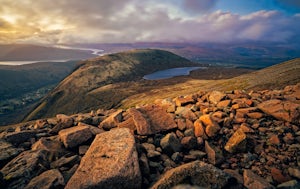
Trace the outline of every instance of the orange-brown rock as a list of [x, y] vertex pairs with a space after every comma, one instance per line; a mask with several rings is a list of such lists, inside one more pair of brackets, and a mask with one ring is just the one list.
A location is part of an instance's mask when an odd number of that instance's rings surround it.
[[194, 124], [194, 133], [196, 137], [203, 137], [205, 134], [205, 130], [203, 126], [201, 121], [199, 119], [195, 121]]
[[40, 139], [37, 142], [32, 145], [32, 150], [46, 150], [50, 152], [50, 153], [56, 157], [60, 157], [66, 153], [66, 151], [63, 147], [62, 143], [57, 139], [55, 139], [59, 137], [53, 138], [48, 138], [44, 137]]
[[176, 123], [173, 116], [171, 114], [167, 113], [165, 109], [158, 105], [149, 105], [141, 107], [140, 108], [136, 110], [140, 112], [141, 112], [144, 119], [142, 119], [140, 115], [138, 116], [141, 121], [137, 122], [135, 118], [137, 116], [133, 116], [135, 123], [137, 123], [141, 122], [143, 124], [136, 124], [137, 129], [137, 133], [141, 135], [149, 135], [172, 129], [177, 128], [177, 124]]
[[130, 117], [130, 118], [118, 124], [118, 128], [129, 128], [132, 133], [134, 133], [135, 130], [136, 132], [136, 128], [135, 123], [133, 117]]
[[283, 183], [288, 181], [292, 179], [288, 177], [283, 175], [281, 171], [279, 169], [275, 168], [271, 168], [271, 174], [274, 180], [278, 183]]
[[123, 110], [117, 110], [117, 111], [113, 113], [108, 117], [101, 122], [99, 126], [99, 128], [101, 128], [105, 130], [109, 130], [113, 128], [117, 127], [118, 123], [120, 123], [122, 120], [122, 114]]
[[244, 181], [244, 186], [248, 188], [249, 189], [275, 189], [275, 187], [273, 186], [264, 179], [260, 177], [254, 173], [250, 170], [245, 169], [243, 173]]
[[231, 100], [224, 100], [220, 101], [217, 105], [217, 107], [222, 108], [222, 107], [226, 107], [230, 106], [231, 102]]
[[190, 103], [194, 103], [195, 101], [191, 95], [187, 96], [184, 96], [183, 98], [183, 96], [175, 98], [175, 102], [176, 106], [183, 106]]
[[139, 135], [145, 135], [150, 134], [152, 133], [151, 126], [147, 120], [144, 117], [142, 113], [134, 108], [130, 108], [128, 111], [128, 112], [132, 117], [133, 121]]
[[213, 166], [200, 161], [196, 161], [189, 163], [185, 164], [178, 167], [170, 170], [165, 173], [151, 188], [152, 189], [171, 188], [177, 185], [187, 183], [201, 187], [206, 188], [211, 188], [220, 189], [225, 187], [228, 183], [231, 177], [228, 174]]
[[272, 100], [265, 101], [259, 104], [258, 103], [258, 108], [267, 114], [268, 114], [280, 120], [282, 120], [298, 124], [300, 123], [300, 104], [298, 104], [288, 101], [284, 101], [276, 99], [272, 99]]
[[221, 129], [218, 123], [212, 119], [211, 115], [209, 114], [205, 114], [207, 115], [203, 115], [198, 119], [206, 126], [205, 131], [207, 136], [212, 137], [216, 135], [219, 131]]
[[275, 145], [279, 145], [280, 144], [280, 140], [277, 135], [276, 136], [275, 134], [271, 136], [268, 141], [269, 143]]
[[61, 140], [66, 148], [72, 148], [77, 146], [91, 139], [92, 135], [92, 134], [88, 126], [76, 126], [74, 127], [68, 128], [60, 131], [59, 134], [59, 136]]
[[251, 112], [246, 114], [247, 116], [248, 117], [254, 119], [260, 119], [264, 116], [263, 113], [257, 112]]
[[229, 139], [224, 148], [225, 148], [225, 150], [231, 153], [234, 153], [238, 151], [244, 151], [246, 147], [246, 141], [247, 137], [245, 133], [240, 129], [238, 129]]
[[135, 146], [135, 140], [129, 129], [125, 128], [117, 128], [101, 134], [97, 135], [86, 154], [82, 159], [78, 168], [67, 184], [65, 189], [71, 189], [78, 188], [82, 189], [93, 188], [129, 188], [127, 189], [141, 188], [141, 176], [140, 172], [137, 152]]
[[209, 96], [208, 99], [211, 103], [215, 104], [215, 105], [225, 98], [226, 94], [223, 93], [219, 91], [212, 91]]

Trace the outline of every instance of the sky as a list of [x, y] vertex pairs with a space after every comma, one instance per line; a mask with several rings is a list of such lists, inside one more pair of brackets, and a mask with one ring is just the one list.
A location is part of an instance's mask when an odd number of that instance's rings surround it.
[[257, 42], [300, 43], [300, 0], [162, 0], [64, 0], [0, 0], [0, 44], [17, 43], [46, 44], [102, 43], [160, 42], [191, 42], [195, 43], [208, 42], [219, 43], [252, 41]]

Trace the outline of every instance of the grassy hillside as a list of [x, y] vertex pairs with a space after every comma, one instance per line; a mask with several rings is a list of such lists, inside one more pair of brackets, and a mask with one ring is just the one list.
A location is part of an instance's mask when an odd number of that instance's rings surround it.
[[[58, 113], [64, 113], [71, 114], [84, 111], [88, 111], [92, 109], [96, 109], [100, 107], [111, 108], [117, 105], [120, 101], [134, 93], [135, 95], [139, 90], [139, 85], [133, 82], [141, 80], [144, 75], [152, 73], [159, 70], [178, 67], [200, 65], [191, 62], [188, 60], [167, 51], [146, 49], [143, 50], [133, 50], [120, 53], [112, 54], [96, 58], [81, 62], [77, 69], [69, 76], [62, 81], [52, 92], [47, 95], [26, 119], [29, 120], [44, 117], [50, 117]], [[112, 90], [115, 85], [119, 85], [122, 92], [118, 91]], [[148, 89], [146, 85], [143, 90]]]
[[[203, 78], [199, 79], [186, 79], [179, 83], [162, 86], [153, 89], [148, 91], [137, 94], [123, 100], [120, 104], [121, 107], [129, 107], [134, 106], [138, 104], [144, 104], [152, 102], [157, 99], [170, 98], [185, 94], [195, 93], [201, 90], [204, 91], [221, 90], [225, 91], [229, 90], [240, 89], [250, 90], [255, 89], [277, 89], [282, 88], [287, 85], [295, 84], [300, 82], [300, 58], [298, 58], [260, 70], [228, 79], [207, 80]], [[201, 75], [202, 70], [198, 70], [194, 75]]]
[[14, 98], [26, 93], [48, 85], [56, 84], [62, 80], [65, 77], [72, 72], [72, 70], [76, 67], [77, 61], [69, 61], [67, 62], [55, 62], [41, 63], [29, 64], [17, 66], [6, 66], [0, 65], [0, 73], [1, 77], [0, 84], [0, 100], [5, 100], [10, 98]]

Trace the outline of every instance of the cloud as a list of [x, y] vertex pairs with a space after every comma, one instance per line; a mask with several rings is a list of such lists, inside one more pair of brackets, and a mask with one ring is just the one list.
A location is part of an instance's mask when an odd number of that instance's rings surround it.
[[196, 13], [200, 13], [207, 12], [214, 7], [217, 1], [218, 0], [183, 0], [183, 5], [184, 9], [188, 11], [189, 12]]
[[234, 14], [230, 12], [218, 11], [213, 11], [215, 0], [198, 1], [196, 0], [167, 0], [163, 3], [158, 0], [146, 0], [142, 2], [137, 0], [112, 0], [108, 1], [96, 0], [88, 0], [84, 1], [80, 0], [56, 0], [50, 1], [46, 0], [32, 1], [34, 0], [21, 1], [17, 3], [10, 0], [0, 0], [1, 5], [0, 10], [0, 42], [39, 43], [57, 44], [58, 43], [97, 43], [104, 42], [108, 43], [123, 42], [165, 41], [172, 42], [231, 42], [247, 40], [254, 41], [299, 42], [298, 36], [300, 32], [297, 26], [300, 20], [300, 16], [290, 16], [284, 15], [277, 11], [260, 11], [245, 15]]

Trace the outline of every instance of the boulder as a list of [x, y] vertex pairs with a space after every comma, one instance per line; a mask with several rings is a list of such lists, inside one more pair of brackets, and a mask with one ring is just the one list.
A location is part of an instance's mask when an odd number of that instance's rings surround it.
[[187, 96], [182, 97], [184, 96], [176, 97], [175, 99], [175, 103], [177, 107], [178, 105], [178, 107], [186, 105], [190, 103], [194, 103], [195, 101], [191, 95]]
[[80, 189], [89, 188], [141, 188], [141, 176], [140, 172], [137, 152], [135, 146], [135, 140], [129, 129], [125, 128], [119, 128], [117, 129], [113, 129], [107, 132], [103, 133], [97, 135], [86, 154], [82, 159], [78, 168], [67, 184], [65, 189], [82, 188]]
[[59, 136], [61, 140], [66, 148], [72, 148], [77, 146], [87, 141], [92, 138], [92, 134], [88, 126], [75, 126], [77, 127], [73, 127], [66, 129], [62, 130], [59, 132]]
[[31, 189], [35, 188], [42, 189], [47, 189], [62, 188], [65, 184], [64, 179], [61, 173], [56, 169], [53, 169], [46, 171], [41, 174], [38, 176], [32, 179], [29, 183], [24, 189]]
[[210, 137], [214, 137], [219, 131], [221, 129], [218, 123], [211, 118], [213, 117], [209, 114], [205, 114], [207, 115], [202, 115], [199, 119], [206, 127], [205, 129], [206, 135]]
[[166, 188], [171, 188], [178, 185], [187, 183], [201, 187], [208, 188], [212, 188], [219, 189], [224, 188], [231, 181], [231, 177], [226, 173], [212, 165], [199, 161], [193, 161], [195, 162], [188, 163], [175, 168], [168, 171], [151, 187], [151, 189]]
[[25, 130], [24, 131], [14, 132], [6, 134], [5, 139], [7, 141], [13, 144], [16, 144], [17, 145], [24, 142], [29, 141], [29, 139], [34, 138], [35, 138], [36, 134], [36, 132], [35, 131]]
[[32, 145], [32, 150], [45, 150], [49, 151], [52, 156], [56, 157], [60, 157], [67, 153], [65, 149], [64, 149], [62, 144], [58, 139], [58, 137], [55, 138], [51, 137], [45, 138], [47, 137], [40, 138], [37, 142]]
[[173, 154], [175, 152], [180, 152], [182, 147], [182, 146], [179, 139], [177, 137], [175, 133], [168, 133], [166, 136], [161, 139], [160, 144], [160, 145], [164, 151], [168, 154]]
[[300, 123], [300, 104], [298, 104], [288, 101], [284, 101], [276, 99], [272, 99], [272, 100], [265, 101], [259, 104], [258, 103], [258, 108], [267, 114], [268, 114], [280, 120], [282, 120], [298, 124]]
[[47, 159], [49, 155], [47, 151], [42, 150], [38, 150], [36, 151], [27, 151], [23, 152], [16, 157], [2, 168], [1, 171], [7, 188], [12, 189], [16, 189], [23, 188], [28, 184], [31, 179], [43, 172], [49, 167], [49, 163]]
[[55, 134], [59, 132], [60, 130], [68, 128], [72, 126], [73, 126], [74, 122], [74, 119], [72, 117], [62, 114], [57, 114], [56, 116], [57, 120], [57, 124], [52, 128], [50, 132]]
[[275, 187], [273, 186], [268, 182], [264, 179], [260, 177], [254, 173], [250, 170], [245, 169], [243, 173], [244, 181], [244, 186], [248, 188], [249, 189], [275, 189]]
[[3, 140], [0, 140], [0, 168], [4, 166], [8, 161], [15, 157], [19, 154], [25, 150], [21, 148], [15, 148], [12, 144], [7, 142]]
[[219, 91], [212, 91], [209, 96], [208, 98], [209, 102], [210, 102], [216, 105], [217, 104], [226, 97], [226, 94], [223, 93]]
[[224, 148], [225, 148], [225, 150], [231, 153], [234, 153], [238, 151], [238, 152], [242, 152], [246, 150], [247, 138], [246, 134], [241, 130], [243, 129], [238, 129], [229, 139]]
[[158, 105], [148, 105], [137, 109], [130, 109], [128, 110], [129, 114], [133, 117], [134, 122], [137, 129], [137, 133], [140, 135], [148, 135], [155, 134], [160, 132], [169, 130], [175, 128], [177, 128], [177, 125], [175, 121], [173, 116], [170, 115], [172, 114], [167, 113], [165, 109]]
[[122, 116], [123, 110], [119, 109], [121, 110], [118, 110], [110, 115], [110, 116], [105, 119], [100, 123], [99, 128], [101, 128], [105, 130], [109, 130], [113, 128], [117, 127], [118, 123], [120, 123], [121, 122], [123, 117]]

